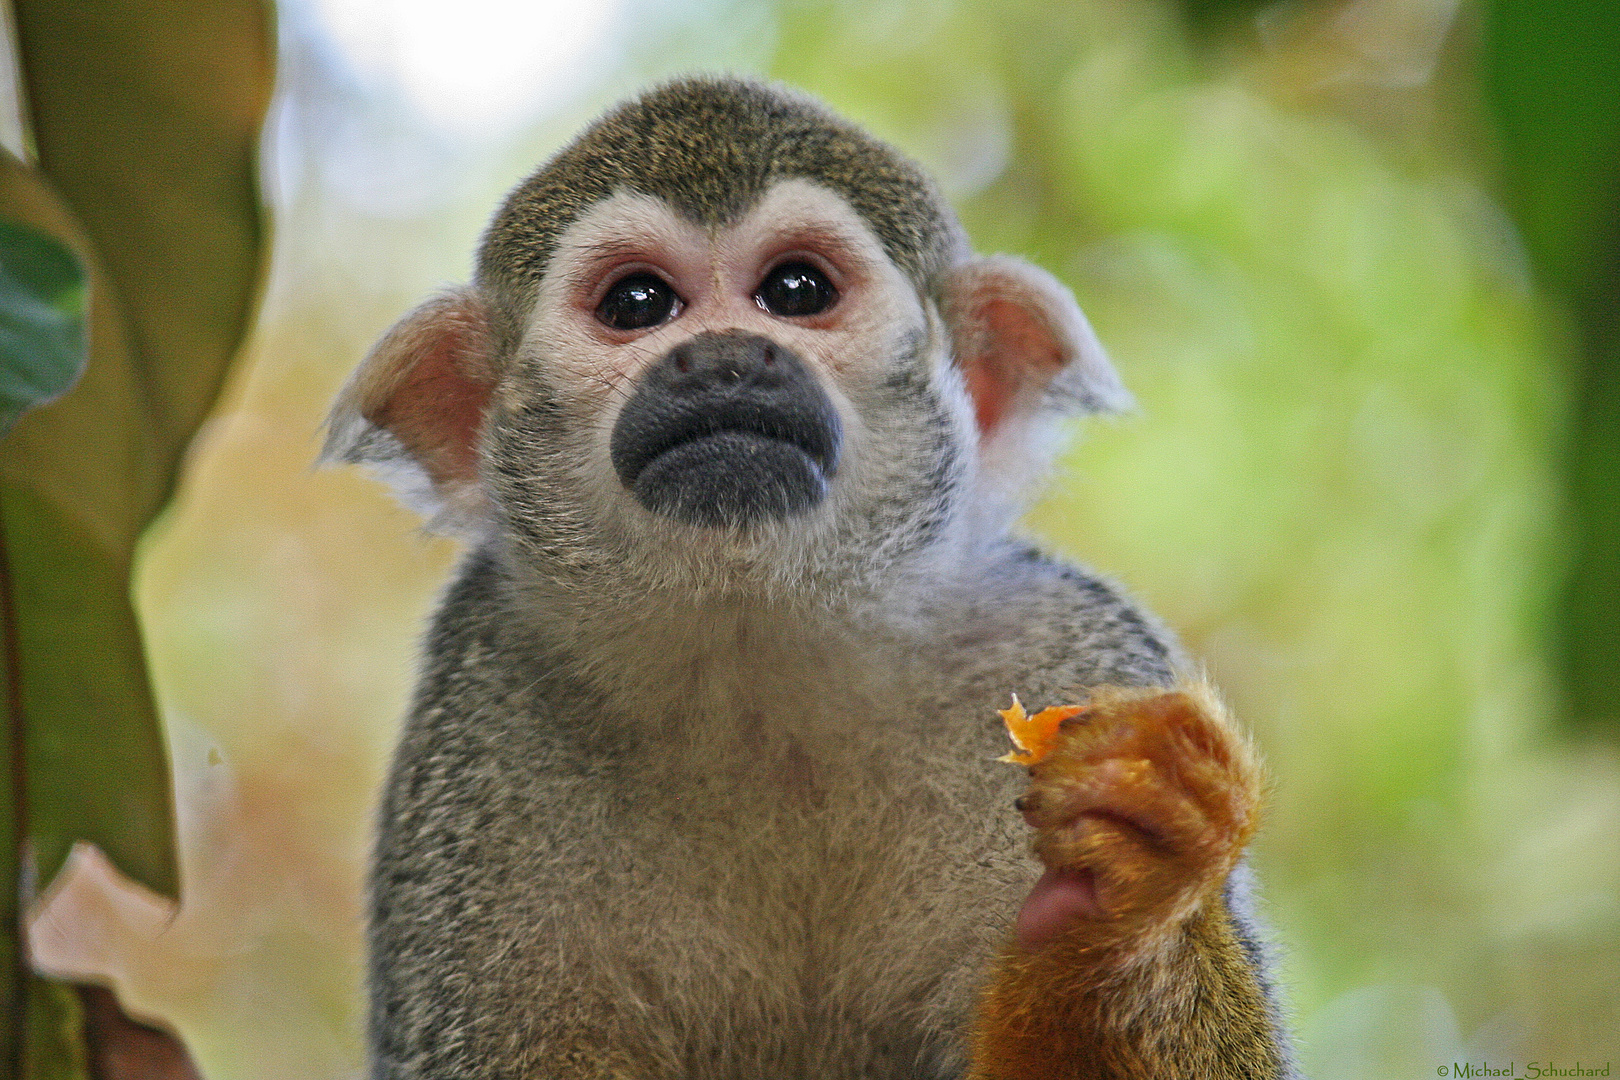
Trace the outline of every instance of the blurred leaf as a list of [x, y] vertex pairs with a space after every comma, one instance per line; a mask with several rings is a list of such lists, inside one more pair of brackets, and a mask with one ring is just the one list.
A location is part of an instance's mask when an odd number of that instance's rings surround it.
[[60, 242], [31, 228], [0, 220], [0, 436], [7, 432], [26, 409], [49, 403], [66, 392], [81, 374], [85, 361], [84, 274], [78, 259]]
[[[186, 446], [213, 403], [251, 316], [266, 247], [256, 184], [256, 150], [273, 71], [267, 10], [256, 0], [222, 0], [186, 5], [18, 0], [13, 4], [20, 65], [39, 168], [0, 156], [0, 214], [52, 235], [74, 251], [90, 271], [88, 366], [78, 384], [57, 402], [24, 415], [0, 446], [0, 535], [13, 620], [6, 625], [10, 705], [26, 722], [27, 839], [38, 864], [24, 875], [48, 881], [75, 840], [93, 841], [127, 874], [163, 894], [178, 891], [168, 763], [129, 590], [135, 544], [170, 494]], [[8, 814], [0, 867], [15, 881], [18, 842]], [[35, 1041], [30, 1076], [61, 1058]], [[6, 888], [7, 926], [16, 927], [16, 893]], [[0, 792], [13, 805], [9, 771]]]
[[[91, 690], [100, 686], [98, 660], [111, 653], [114, 667], [142, 671], [138, 641], [132, 651], [128, 634], [93, 638], [100, 646], [87, 656], [76, 645], [97, 630], [88, 625], [56, 651], [35, 630], [63, 623], [54, 609], [41, 618], [37, 608], [42, 591], [60, 588], [51, 609], [74, 608], [84, 581], [54, 582], [40, 563], [60, 554], [30, 528], [14, 529], [12, 521], [20, 496], [31, 496], [32, 481], [53, 471], [62, 454], [51, 447], [60, 427], [62, 449], [78, 451], [79, 472], [60, 485], [68, 491], [90, 476], [96, 456], [109, 453], [111, 426], [98, 427], [97, 413], [117, 416], [120, 383], [130, 380], [118, 327], [92, 304], [89, 351], [99, 359], [59, 402], [26, 415], [0, 445], [0, 597], [5, 601], [1, 623], [7, 679], [7, 767], [0, 775], [0, 871], [7, 882], [18, 882], [15, 776], [29, 778], [31, 802], [42, 773], [30, 769], [39, 733], [26, 719], [58, 690], [34, 676], [37, 659], [54, 657], [75, 667], [69, 680]], [[88, 266], [86, 243], [75, 221], [44, 179], [12, 156], [0, 150], [0, 215], [58, 238]], [[0, 1026], [4, 1062], [17, 1063], [22, 1048], [13, 1041], [26, 1029], [30, 1034], [30, 1058], [60, 1064], [65, 1046], [56, 1016], [59, 995], [42, 993], [42, 980], [7, 978], [5, 989], [8, 1023]], [[129, 793], [137, 816], [143, 796], [167, 829], [169, 811], [167, 777], [160, 759], [157, 775], [141, 775], [137, 766], [118, 788]], [[118, 730], [134, 732], [156, 750], [162, 750], [149, 694], [140, 701], [126, 703]], [[30, 866], [21, 888], [9, 887], [0, 896], [0, 914], [9, 930], [18, 926], [18, 902], [38, 879]], [[167, 837], [155, 852], [144, 853], [145, 863], [162, 870], [173, 865]], [[8, 971], [14, 971], [19, 956], [14, 929], [0, 936]], [[103, 459], [103, 469], [127, 465], [132, 453]], [[80, 431], [101, 435], [82, 443], [73, 441]], [[81, 420], [61, 428], [63, 411]], [[115, 520], [125, 511], [114, 506], [106, 516]], [[38, 835], [38, 820], [31, 822], [30, 836]], [[24, 745], [15, 745], [21, 727]], [[127, 842], [120, 846], [141, 857]]]
[[49, 203], [48, 183], [71, 212], [52, 206], [57, 236], [73, 236], [92, 267], [90, 365], [82, 383], [57, 404], [26, 416], [0, 449], [6, 535], [17, 591], [26, 711], [30, 719], [31, 829], [46, 880], [75, 839], [93, 840], [127, 873], [160, 892], [175, 891], [167, 769], [129, 596], [128, 573], [135, 542], [169, 494], [183, 451], [213, 401], [250, 316], [263, 258], [264, 231], [255, 185], [255, 151], [273, 74], [266, 10], [251, 0], [168, 6], [108, 2], [64, 4], [23, 0], [15, 5], [21, 60], [42, 181], [11, 165], [7, 194]]
[[83, 1010], [73, 988], [35, 976], [30, 979], [28, 1027], [29, 1037], [28, 1080], [91, 1080], [84, 1043], [80, 1035], [83, 1025]]
[[1570, 708], [1576, 721], [1620, 735], [1620, 283], [1620, 67], [1620, 7], [1606, 0], [1496, 0], [1486, 6], [1485, 80], [1498, 127], [1505, 190], [1538, 277], [1569, 302], [1576, 319], [1577, 353], [1566, 463], [1571, 521], [1572, 567], [1558, 622]]
[[1501, 166], [1508, 199], [1540, 277], [1574, 300], [1590, 291], [1617, 237], [1616, 205], [1620, 197], [1620, 37], [1620, 7], [1607, 0], [1494, 0], [1486, 6], [1484, 73], [1502, 150]]
[[160, 452], [148, 463], [154, 482], [146, 517], [166, 498], [179, 453], [217, 396], [228, 361], [235, 353], [258, 291], [265, 237], [256, 184], [256, 155], [260, 127], [272, 89], [273, 55], [267, 8], [256, 0], [204, 0], [183, 4], [153, 4], [130, 0], [16, 0], [13, 6], [39, 167], [73, 209], [110, 280], [147, 388], [146, 421], [154, 426]]
[[1275, 5], [1276, 0], [1179, 0], [1179, 6], [1190, 29], [1197, 33], [1210, 36], [1225, 32], [1251, 29], [1255, 16], [1264, 9]]

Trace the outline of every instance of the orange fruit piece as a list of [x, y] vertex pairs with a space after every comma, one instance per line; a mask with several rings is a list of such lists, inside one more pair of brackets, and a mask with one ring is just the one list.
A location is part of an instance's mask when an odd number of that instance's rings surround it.
[[1016, 750], [997, 760], [1026, 766], [1036, 764], [1048, 754], [1063, 722], [1086, 711], [1084, 706], [1056, 706], [1045, 708], [1032, 715], [1027, 715], [1017, 695], [1013, 693], [1011, 709], [998, 710]]

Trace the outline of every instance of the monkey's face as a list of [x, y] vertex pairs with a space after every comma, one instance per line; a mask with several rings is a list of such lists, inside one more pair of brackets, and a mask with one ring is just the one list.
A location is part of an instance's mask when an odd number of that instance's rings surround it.
[[961, 378], [952, 370], [937, 319], [858, 215], [837, 195], [804, 179], [779, 182], [734, 223], [706, 229], [660, 200], [620, 192], [588, 209], [562, 236], [539, 290], [516, 361], [499, 390], [489, 429], [490, 476], [518, 529], [544, 532], [546, 548], [555, 551], [569, 522], [613, 540], [621, 559], [656, 548], [661, 567], [677, 561], [801, 569], [808, 560], [872, 558], [920, 540], [945, 522], [974, 437], [972, 414]]

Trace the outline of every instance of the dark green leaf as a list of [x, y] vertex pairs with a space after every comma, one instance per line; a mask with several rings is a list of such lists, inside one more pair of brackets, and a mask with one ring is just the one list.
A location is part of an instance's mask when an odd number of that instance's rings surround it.
[[84, 318], [85, 276], [80, 262], [62, 242], [22, 224], [0, 220], [0, 436], [9, 430], [25, 410], [56, 400], [74, 384], [84, 368], [87, 344]]

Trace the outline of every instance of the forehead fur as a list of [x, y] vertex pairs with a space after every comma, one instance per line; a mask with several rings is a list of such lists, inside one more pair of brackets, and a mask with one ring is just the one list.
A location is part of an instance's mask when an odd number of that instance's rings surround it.
[[688, 78], [667, 83], [612, 109], [509, 195], [486, 233], [478, 258], [478, 283], [501, 300], [523, 302], [544, 274], [562, 233], [589, 207], [621, 190], [662, 199], [695, 224], [710, 227], [733, 223], [780, 180], [799, 176], [821, 184], [842, 196], [875, 233], [888, 255], [924, 292], [934, 293], [937, 275], [962, 257], [965, 245], [959, 225], [922, 169], [893, 149], [809, 98], [780, 87], [738, 79]]

